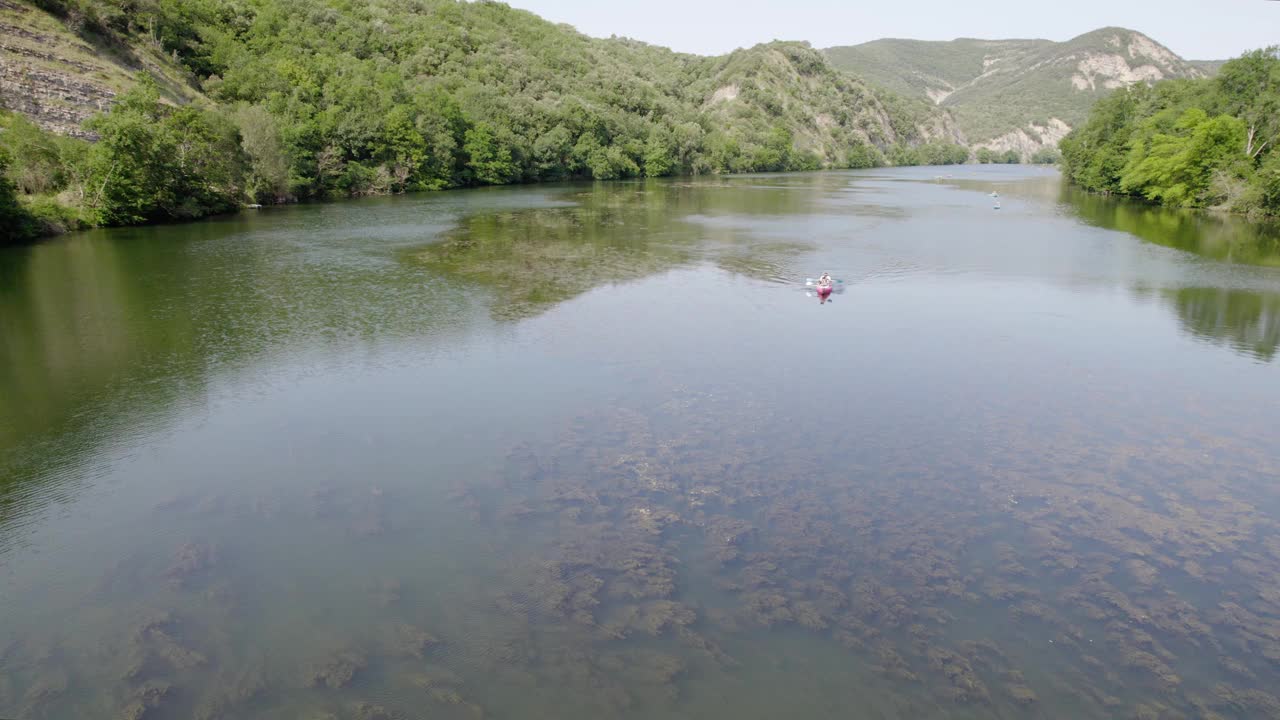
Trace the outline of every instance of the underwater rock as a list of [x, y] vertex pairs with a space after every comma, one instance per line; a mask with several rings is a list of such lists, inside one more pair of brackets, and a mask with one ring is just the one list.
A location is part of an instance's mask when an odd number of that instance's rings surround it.
[[682, 520], [677, 513], [666, 509], [649, 506], [639, 506], [628, 509], [627, 517], [631, 524], [652, 535], [659, 535], [669, 526]]
[[696, 611], [676, 601], [659, 600], [638, 605], [631, 605], [620, 608], [602, 628], [608, 636], [619, 639], [627, 637], [636, 631], [641, 631], [651, 636], [657, 636], [670, 629], [679, 629], [692, 624], [696, 619]]
[[1218, 659], [1221, 667], [1232, 674], [1251, 680], [1256, 679], [1256, 674], [1245, 665], [1237, 659], [1226, 656], [1220, 656]]
[[601, 665], [611, 672], [625, 676], [627, 682], [639, 683], [645, 687], [645, 699], [659, 699], [665, 702], [673, 702], [677, 699], [679, 690], [676, 679], [686, 671], [686, 665], [680, 658], [651, 650], [639, 650], [623, 653], [603, 659]]
[[1149, 587], [1154, 585], [1158, 579], [1158, 570], [1150, 564], [1139, 559], [1130, 559], [1126, 564], [1130, 575], [1137, 584]]
[[204, 699], [197, 707], [194, 714], [195, 720], [234, 720], [242, 714], [241, 708], [261, 695], [266, 689], [266, 678], [261, 664], [255, 662], [220, 676], [215, 682], [212, 694]]
[[109, 595], [115, 593], [131, 593], [139, 586], [153, 581], [152, 574], [153, 570], [147, 566], [148, 558], [142, 553], [134, 553], [112, 560], [97, 582], [93, 591], [95, 595]]
[[548, 565], [544, 576], [535, 592], [540, 599], [540, 604], [564, 617], [585, 625], [595, 625], [594, 610], [600, 603], [596, 596], [605, 585], [605, 580], [591, 573], [577, 571], [567, 564], [555, 562]]
[[189, 542], [182, 545], [175, 553], [170, 565], [165, 572], [165, 577], [176, 587], [183, 587], [194, 578], [207, 572], [216, 563], [217, 557], [216, 549], [212, 546], [200, 543]]
[[608, 592], [610, 596], [636, 599], [669, 597], [675, 590], [675, 572], [669, 566], [669, 558], [659, 549], [645, 546], [632, 546], [627, 558], [614, 567], [622, 571], [621, 575], [609, 581]]
[[942, 673], [952, 685], [950, 696], [957, 701], [969, 703], [988, 703], [991, 697], [985, 685], [973, 670], [967, 659], [952, 651], [939, 647], [929, 648], [926, 656], [931, 668]]
[[460, 693], [455, 689], [448, 687], [433, 687], [428, 689], [428, 695], [436, 703], [447, 705], [464, 705], [465, 701]]
[[448, 688], [455, 688], [463, 684], [462, 678], [445, 666], [433, 665], [420, 672], [414, 673], [407, 677], [408, 682], [416, 687], [423, 689]]
[[1122, 653], [1122, 661], [1126, 666], [1147, 671], [1158, 680], [1167, 690], [1171, 691], [1181, 686], [1181, 680], [1168, 665], [1151, 653], [1127, 646]]
[[180, 623], [166, 610], [147, 615], [135, 629], [128, 663], [122, 677], [129, 680], [141, 680], [159, 673], [162, 665], [180, 671], [204, 665], [207, 660], [204, 654], [185, 646], [178, 638]]
[[438, 638], [418, 627], [402, 622], [395, 627], [395, 637], [396, 645], [402, 654], [421, 660], [425, 658], [428, 651], [440, 642]]
[[902, 681], [919, 681], [918, 676], [911, 671], [904, 658], [893, 648], [886, 644], [881, 644], [876, 647], [876, 660], [875, 669], [891, 679]]
[[718, 644], [702, 635], [686, 627], [678, 627], [677, 636], [680, 640], [682, 645], [699, 651], [708, 656], [719, 665], [723, 667], [735, 667], [740, 663], [721, 648]]
[[801, 600], [793, 603], [791, 609], [795, 622], [804, 627], [814, 630], [822, 630], [827, 628], [828, 624], [821, 612], [813, 603]]
[[1244, 717], [1255, 718], [1280, 718], [1280, 699], [1275, 696], [1261, 690], [1235, 688], [1225, 683], [1220, 683], [1214, 687], [1213, 692], [1217, 700], [1216, 706], [1238, 713]]
[[1160, 703], [1153, 703], [1151, 704], [1140, 704], [1135, 707], [1132, 716], [1133, 720], [1180, 720], [1183, 716], [1179, 714], [1172, 713], [1170, 708]]
[[366, 701], [360, 701], [352, 709], [350, 717], [354, 720], [406, 720], [404, 715], [389, 710], [382, 705]]
[[[944, 452], [914, 442], [875, 457], [837, 479], [807, 452], [815, 438], [794, 445], [760, 433], [778, 428], [768, 402], [756, 402], [729, 388], [720, 393], [677, 392], [657, 409], [609, 408], [576, 419], [543, 455], [526, 445], [517, 461], [523, 470], [496, 483], [494, 522], [505, 508], [560, 540], [548, 551], [529, 548], [530, 565], [548, 561], [550, 570], [522, 593], [508, 593], [499, 606], [527, 623], [528, 639], [512, 657], [544, 678], [547, 666], [563, 662], [565, 683], [598, 693], [602, 708], [626, 707], [628, 683], [616, 684], [617, 658], [596, 656], [592, 647], [619, 647], [608, 640], [658, 633], [710, 655], [723, 633], [795, 622], [877, 661], [879, 671], [902, 680], [928, 683], [956, 701], [1016, 708], [1019, 714], [1042, 714], [1037, 694], [994, 643], [958, 641], [946, 626], [970, 627], [975, 611], [1007, 611], [1000, 643], [1046, 642], [1061, 668], [1041, 692], [1076, 696], [1088, 714], [1122, 718], [1141, 702], [1172, 717], [1192, 710], [1175, 671], [1186, 647], [1219, 659], [1224, 673], [1262, 679], [1270, 657], [1280, 664], [1280, 644], [1269, 623], [1280, 616], [1279, 539], [1275, 523], [1221, 481], [1233, 464], [1197, 479], [1205, 465], [1195, 444], [1154, 447], [1111, 438], [1082, 423], [1048, 439], [1005, 417], [993, 417]], [[664, 623], [643, 600], [682, 601], [687, 586], [675, 580], [683, 560], [695, 566], [689, 589], [703, 583], [733, 596], [704, 611], [706, 637], [685, 625]], [[922, 691], [903, 716], [926, 716], [937, 705]], [[550, 637], [585, 653], [545, 651]], [[1130, 668], [1149, 673], [1159, 682], [1131, 682]], [[832, 429], [832, 446], [855, 450]]]
[[350, 684], [357, 673], [364, 669], [367, 665], [367, 659], [364, 654], [353, 650], [345, 650], [336, 653], [310, 666], [305, 673], [305, 684], [310, 687], [327, 687], [332, 689], [343, 688]]
[[1017, 703], [1021, 705], [1029, 705], [1038, 702], [1038, 697], [1034, 691], [1026, 685], [1018, 684], [1005, 685], [1005, 692]]
[[66, 671], [61, 669], [50, 672], [42, 673], [26, 692], [24, 696], [24, 702], [26, 709], [26, 714], [40, 714], [43, 708], [62, 697], [67, 692], [69, 685], [69, 677]]
[[160, 707], [164, 698], [169, 694], [171, 687], [166, 683], [147, 683], [136, 690], [124, 706], [120, 714], [121, 720], [143, 720], [153, 713], [152, 712]]
[[742, 599], [746, 618], [751, 622], [759, 626], [764, 627], [792, 622], [795, 618], [789, 606], [790, 601], [787, 596], [777, 591], [767, 590], [743, 594]]

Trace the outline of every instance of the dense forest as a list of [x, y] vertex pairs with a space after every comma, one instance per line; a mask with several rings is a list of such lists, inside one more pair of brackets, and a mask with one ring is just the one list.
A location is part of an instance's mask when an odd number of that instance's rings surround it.
[[1091, 190], [1138, 196], [1170, 206], [1217, 208], [1255, 215], [1280, 215], [1280, 92], [1280, 47], [1250, 52], [1224, 64], [1213, 79], [1163, 81], [1152, 86], [1138, 85], [1115, 92], [1096, 104], [1086, 124], [1070, 133], [1061, 143], [1063, 170], [1073, 182]]
[[220, 212], [248, 203], [274, 203], [477, 185], [583, 178], [606, 179], [648, 176], [965, 162], [969, 157], [942, 113], [922, 102], [899, 98], [831, 68], [820, 53], [802, 43], [773, 43], [719, 57], [691, 56], [625, 39], [594, 39], [500, 3], [431, 0], [38, 0], [37, 5], [98, 44], [152, 43], [181, 63], [198, 93], [191, 104], [166, 103], [158, 85], [139, 72], [139, 83], [86, 125], [96, 143], [52, 136], [17, 115], [0, 115], [0, 148], [8, 152], [7, 182], [0, 186], [0, 212], [16, 216], [3, 225], [16, 237], [80, 227], [178, 220]]

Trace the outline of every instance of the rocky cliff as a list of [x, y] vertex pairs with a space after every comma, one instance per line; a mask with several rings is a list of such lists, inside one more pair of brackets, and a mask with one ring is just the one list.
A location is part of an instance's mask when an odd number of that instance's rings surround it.
[[880, 40], [855, 46], [830, 48], [824, 52], [833, 65], [889, 89], [930, 101], [951, 112], [972, 145], [1003, 151], [1013, 149], [1026, 156], [1043, 147], [1053, 146], [1074, 126], [1085, 119], [1092, 104], [1109, 90], [1140, 82], [1151, 83], [1162, 79], [1203, 77], [1206, 73], [1142, 33], [1121, 28], [1103, 28], [1066, 41], [962, 39], [948, 42]]
[[137, 72], [145, 70], [159, 81], [170, 102], [186, 102], [198, 96], [181, 67], [156, 47], [145, 43], [127, 44], [111, 37], [99, 36], [84, 30], [76, 31], [74, 19], [59, 18], [29, 4], [15, 0], [0, 0], [0, 107], [21, 113], [46, 129], [62, 134], [83, 137], [89, 135], [82, 127], [83, 121], [110, 106], [116, 95], [132, 86]]

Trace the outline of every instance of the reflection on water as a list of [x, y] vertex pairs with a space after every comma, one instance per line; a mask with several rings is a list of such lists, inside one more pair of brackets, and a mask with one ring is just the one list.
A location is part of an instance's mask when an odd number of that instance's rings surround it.
[[[1248, 222], [1236, 217], [1159, 207], [1128, 200], [1118, 200], [1088, 193], [1065, 184], [1062, 188], [1062, 202], [1086, 222], [1101, 227], [1131, 233], [1146, 241], [1222, 262], [1280, 268], [1280, 225], [1267, 222]], [[1272, 360], [1280, 343], [1280, 291], [1259, 288], [1241, 289], [1205, 287], [1186, 287], [1166, 290], [1162, 294], [1176, 310], [1183, 325], [1194, 336], [1223, 343], [1238, 351], [1266, 361]]]
[[1179, 318], [1188, 332], [1205, 339], [1227, 343], [1239, 352], [1251, 355], [1265, 361], [1272, 361], [1280, 344], [1280, 294], [1218, 288], [1183, 288], [1165, 291], [1166, 298], [1176, 307]]
[[[696, 232], [667, 207], [667, 194], [662, 187], [649, 192], [627, 185], [613, 185], [571, 197], [578, 202], [570, 206], [481, 213], [464, 219], [441, 240], [417, 251], [415, 259], [436, 273], [477, 285], [496, 294], [491, 309], [497, 319], [513, 320], [531, 316], [600, 285], [628, 281], [656, 274], [692, 261], [691, 245], [697, 240]], [[629, 230], [621, 236], [621, 227]]]
[[1127, 232], [1153, 243], [1194, 253], [1200, 256], [1226, 262], [1280, 267], [1280, 226], [1273, 222], [1249, 222], [1237, 217], [1200, 211], [1174, 209], [1128, 200], [1120, 200], [1087, 192], [1063, 183], [1060, 188], [1062, 202], [1086, 222], [1101, 227]]
[[[1088, 223], [1133, 234], [1147, 241], [1221, 262], [1280, 267], [1280, 227], [1273, 223], [1247, 222], [1237, 218], [1208, 213], [1164, 208], [1089, 194], [1070, 186], [1063, 186], [1063, 202]], [[1222, 343], [1238, 351], [1265, 361], [1273, 360], [1280, 345], [1280, 292], [1265, 286], [1256, 288], [1186, 287], [1164, 290], [1161, 294], [1175, 309], [1184, 328], [1194, 336]]]
[[[1280, 282], [1271, 230], [1061, 192], [1057, 177], [1040, 170], [978, 167], [942, 183], [927, 169], [499, 189], [293, 208], [187, 226], [93, 233], [0, 254], [0, 717], [406, 719], [410, 718], [816, 717], [951, 718], [1280, 717], [1280, 507], [1276, 351], [1280, 338]], [[847, 282], [838, 304], [819, 313], [801, 283], [825, 269]], [[1004, 207], [994, 215], [987, 193], [998, 188]]]
[[[1058, 202], [1061, 211], [1089, 225], [1130, 234], [1152, 244], [1178, 250], [1222, 264], [1280, 268], [1280, 223], [1247, 221], [1237, 216], [1164, 207], [1138, 201], [1090, 193], [1063, 182], [1056, 173], [1043, 173], [1013, 182], [1001, 177], [976, 177], [948, 180], [947, 184], [987, 193], [997, 191], [1020, 198], [1032, 198], [1042, 203]], [[1272, 361], [1280, 344], [1280, 295], [1270, 274], [1238, 270], [1234, 272], [1207, 265], [1202, 269], [1212, 280], [1229, 286], [1202, 286], [1203, 279], [1192, 273], [1179, 280], [1188, 286], [1161, 289], [1155, 295], [1168, 302], [1189, 334], [1201, 339], [1217, 342], [1259, 360]], [[1151, 295], [1144, 276], [1134, 285], [1141, 295]]]

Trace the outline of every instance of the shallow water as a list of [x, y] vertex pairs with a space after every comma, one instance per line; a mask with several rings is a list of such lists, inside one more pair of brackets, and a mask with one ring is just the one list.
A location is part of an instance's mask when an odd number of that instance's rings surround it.
[[[1055, 172], [1027, 168], [955, 167], [493, 189], [276, 209], [191, 225], [87, 233], [0, 254], [0, 718], [264, 718], [941, 718], [1280, 717], [1280, 359], [1280, 234], [1272, 227], [1116, 202], [1063, 189]], [[828, 305], [806, 294], [802, 282], [827, 269], [844, 284]]]

